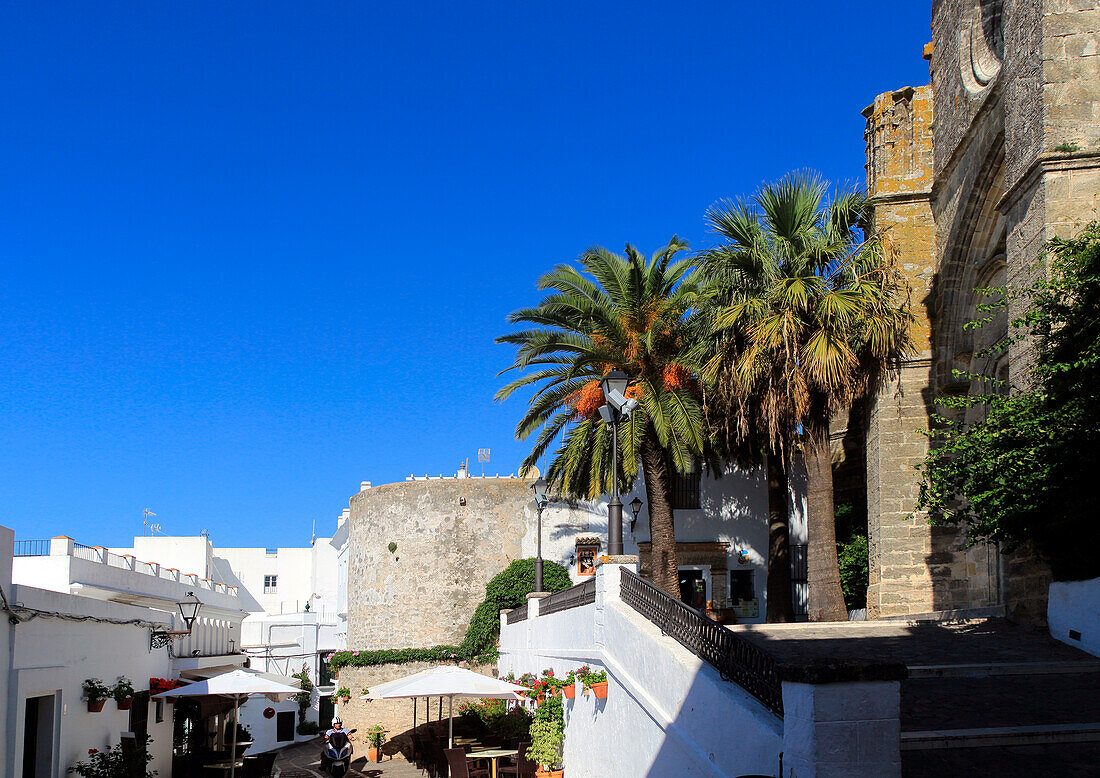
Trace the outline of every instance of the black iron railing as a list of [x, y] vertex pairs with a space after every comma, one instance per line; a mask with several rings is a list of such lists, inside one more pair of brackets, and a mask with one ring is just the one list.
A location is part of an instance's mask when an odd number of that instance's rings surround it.
[[628, 570], [621, 568], [621, 596], [624, 601], [693, 653], [717, 669], [723, 679], [736, 683], [755, 697], [778, 716], [783, 716], [782, 689], [777, 664], [771, 656], [717, 623]]
[[50, 555], [50, 540], [16, 540], [14, 543], [14, 551], [13, 556], [17, 557], [32, 556], [46, 556]]
[[508, 624], [516, 623], [528, 619], [528, 606], [526, 602], [524, 604], [510, 611], [506, 615], [506, 619]]
[[542, 599], [539, 604], [539, 612], [540, 616], [590, 604], [595, 602], [595, 576], [583, 582], [568, 589], [562, 590]]

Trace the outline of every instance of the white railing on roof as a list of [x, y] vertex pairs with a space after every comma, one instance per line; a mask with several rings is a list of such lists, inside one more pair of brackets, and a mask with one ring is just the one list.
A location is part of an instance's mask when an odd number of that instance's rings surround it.
[[91, 547], [72, 542], [71, 556], [78, 558], [167, 580], [184, 583], [207, 590], [237, 596], [239, 590], [237, 586], [214, 581], [210, 579], [200, 579], [197, 574], [181, 574], [177, 568], [166, 568], [159, 564], [139, 560], [131, 555], [121, 555], [111, 552], [103, 546]]

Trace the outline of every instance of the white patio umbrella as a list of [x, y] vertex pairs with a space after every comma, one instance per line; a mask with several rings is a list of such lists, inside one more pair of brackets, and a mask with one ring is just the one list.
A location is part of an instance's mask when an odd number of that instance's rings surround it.
[[377, 685], [360, 697], [366, 700], [430, 697], [447, 697], [449, 701], [449, 747], [453, 747], [453, 698], [483, 698], [517, 700], [525, 699], [520, 693], [527, 691], [526, 687], [453, 666], [440, 666], [413, 674], [409, 676]]
[[230, 778], [235, 776], [237, 733], [237, 723], [239, 716], [239, 707], [243, 699], [255, 695], [263, 695], [275, 700], [285, 699], [289, 695], [300, 693], [302, 689], [273, 680], [268, 674], [248, 669], [238, 669], [204, 680], [195, 682], [186, 686], [153, 695], [154, 698], [169, 697], [205, 697], [214, 696], [232, 699], [234, 704], [234, 721], [230, 759]]

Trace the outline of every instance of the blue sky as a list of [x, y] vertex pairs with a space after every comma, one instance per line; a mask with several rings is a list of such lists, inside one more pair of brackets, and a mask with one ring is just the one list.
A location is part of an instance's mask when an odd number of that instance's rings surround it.
[[119, 545], [141, 531], [141, 511], [148, 506], [169, 535], [208, 530], [219, 545], [298, 545], [307, 541], [313, 519], [323, 535], [362, 479], [384, 484], [414, 473], [449, 474], [481, 447], [493, 451], [487, 472], [512, 473], [528, 447], [512, 437], [522, 400], [492, 401], [512, 352], [493, 343], [511, 310], [535, 302], [537, 275], [596, 243], [619, 251], [628, 240], [649, 253], [678, 233], [697, 248], [708, 244], [703, 211], [719, 198], [744, 194], [794, 168], [814, 167], [833, 180], [863, 181], [863, 108], [881, 91], [927, 82], [928, 2], [795, 2], [781, 3], [495, 3], [168, 2], [8, 4], [0, 19], [0, 170], [0, 522], [28, 540], [66, 533], [87, 544]]

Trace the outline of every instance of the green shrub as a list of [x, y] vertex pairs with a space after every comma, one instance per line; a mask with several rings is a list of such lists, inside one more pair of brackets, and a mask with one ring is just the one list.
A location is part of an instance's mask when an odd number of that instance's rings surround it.
[[856, 610], [866, 607], [866, 597], [869, 580], [868, 541], [865, 535], [855, 535], [849, 541], [837, 544], [839, 571], [845, 602], [849, 610]]
[[508, 707], [504, 700], [483, 699], [463, 704], [459, 710], [460, 714], [478, 721], [491, 732], [507, 740], [528, 740], [532, 714], [525, 708], [518, 706]]
[[297, 726], [297, 733], [300, 735], [315, 735], [319, 733], [320, 728], [317, 722], [309, 721], [301, 721]]

